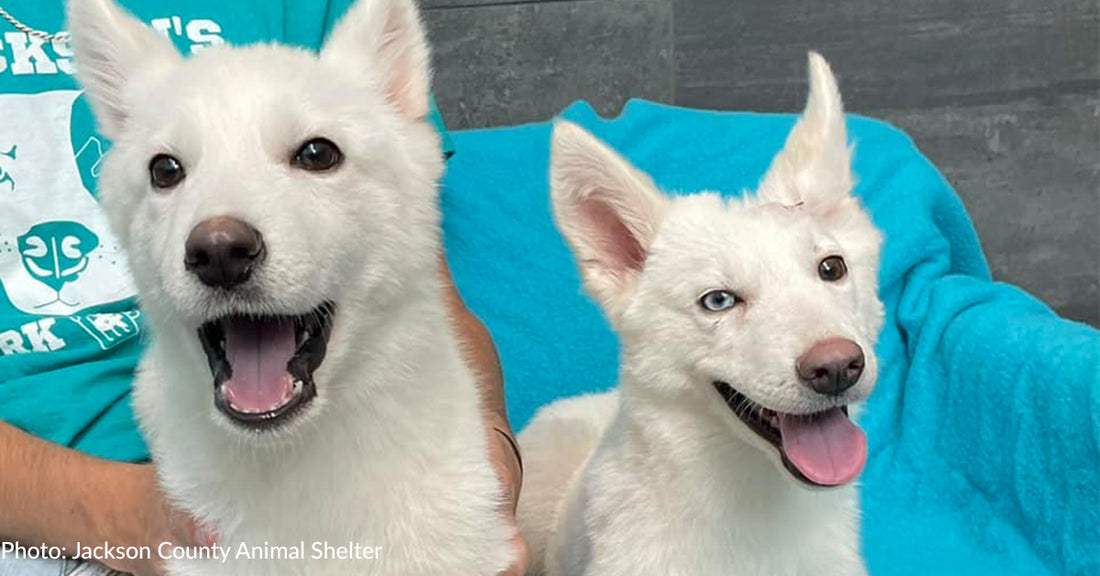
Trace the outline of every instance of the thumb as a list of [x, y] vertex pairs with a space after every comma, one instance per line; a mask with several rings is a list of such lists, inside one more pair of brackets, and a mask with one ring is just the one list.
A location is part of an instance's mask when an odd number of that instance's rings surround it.
[[196, 547], [209, 548], [218, 544], [218, 536], [215, 530], [195, 519], [191, 515], [181, 511], [173, 511], [171, 524], [173, 536], [176, 544], [187, 547]]
[[530, 552], [526, 541], [521, 534], [517, 531], [512, 541], [512, 545], [516, 554], [516, 558], [512, 564], [506, 571], [502, 572], [499, 576], [524, 576], [528, 567], [530, 559]]

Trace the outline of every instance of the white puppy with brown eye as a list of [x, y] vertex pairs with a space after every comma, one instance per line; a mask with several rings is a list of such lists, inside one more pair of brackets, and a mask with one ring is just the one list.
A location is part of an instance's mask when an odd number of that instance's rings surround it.
[[858, 501], [853, 483], [865, 465], [866, 437], [850, 418], [850, 408], [870, 395], [879, 371], [873, 348], [883, 320], [883, 307], [876, 294], [881, 235], [852, 192], [853, 178], [841, 100], [834, 77], [823, 57], [811, 53], [809, 104], [753, 196], [726, 200], [711, 192], [668, 199], [658, 191], [649, 177], [579, 127], [562, 121], [554, 128], [550, 183], [556, 224], [575, 255], [587, 290], [601, 306], [621, 341], [621, 383], [617, 392], [562, 400], [541, 410], [520, 437], [527, 469], [518, 515], [535, 558], [529, 573], [556, 576], [660, 575], [665, 576], [863, 576]]
[[153, 336], [135, 383], [135, 409], [169, 499], [215, 530], [229, 559], [172, 559], [166, 566], [171, 575], [496, 575], [513, 561], [512, 530], [497, 510], [502, 490], [490, 464], [475, 382], [450, 330], [437, 276], [441, 239], [436, 184], [443, 168], [438, 136], [429, 122], [429, 52], [414, 0], [358, 0], [317, 53], [274, 45], [211, 48], [184, 60], [169, 41], [107, 0], [71, 0], [68, 15], [79, 75], [102, 133], [115, 143], [104, 164], [98, 189], [114, 231], [124, 245]]

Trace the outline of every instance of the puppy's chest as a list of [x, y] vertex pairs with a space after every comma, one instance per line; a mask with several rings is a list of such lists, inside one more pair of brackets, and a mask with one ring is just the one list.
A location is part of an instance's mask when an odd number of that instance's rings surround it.
[[395, 534], [405, 525], [428, 528], [436, 524], [452, 522], [472, 511], [474, 516], [491, 505], [497, 489], [496, 480], [487, 461], [472, 454], [413, 454], [410, 446], [404, 452], [384, 455], [356, 450], [354, 442], [333, 441], [301, 455], [300, 461], [273, 468], [259, 462], [241, 462], [237, 470], [211, 469], [191, 477], [194, 489], [185, 491], [187, 501], [200, 508], [214, 504], [212, 511], [222, 518], [227, 526], [239, 525], [238, 533], [253, 538], [307, 537], [312, 538], [381, 537]]
[[[244, 455], [225, 459], [209, 450], [198, 459], [188, 458], [178, 450], [165, 450], [160, 464], [170, 492], [188, 509], [217, 526], [222, 544], [233, 549], [260, 547], [260, 557], [270, 547], [275, 555], [284, 547], [300, 549], [293, 562], [268, 562], [252, 558], [228, 571], [205, 562], [209, 574], [403, 574], [399, 566], [423, 566], [422, 574], [491, 574], [493, 570], [465, 569], [462, 562], [483, 558], [493, 566], [499, 565], [502, 551], [507, 551], [509, 534], [494, 504], [500, 486], [479, 445], [462, 441], [442, 452], [433, 451], [430, 444], [413, 442], [396, 450], [363, 452], [361, 442], [332, 435], [325, 442], [293, 450], [284, 461], [257, 461]], [[340, 558], [340, 548], [352, 549], [356, 546], [382, 548], [378, 558]], [[463, 557], [458, 551], [481, 551]]]
[[760, 518], [729, 518], [719, 521], [715, 517], [663, 514], [658, 518], [619, 518], [613, 531], [603, 530], [596, 536], [592, 546], [591, 571], [584, 574], [598, 576], [627, 573], [657, 573], [674, 576], [856, 576], [863, 574], [857, 536], [853, 530], [832, 519], [807, 517], [803, 525], [780, 526], [755, 523]]
[[[393, 470], [369, 472], [370, 466], [366, 465], [368, 472], [329, 476], [317, 470], [276, 481], [250, 494], [240, 493], [219, 503], [216, 522], [228, 528], [221, 543], [240, 558], [230, 567], [206, 564], [203, 574], [278, 575], [287, 574], [368, 574], [373, 575], [408, 574], [408, 566], [416, 566], [421, 574], [492, 574], [505, 562], [501, 555], [508, 549], [508, 533], [493, 505], [494, 491], [476, 483], [463, 483], [445, 472], [441, 476], [450, 479], [450, 486], [441, 486], [428, 474], [419, 479], [401, 478]], [[272, 561], [279, 554], [293, 554], [292, 561]], [[239, 551], [257, 549], [250, 555]], [[490, 483], [495, 477], [480, 479]]]
[[[655, 573], [690, 576], [850, 576], [864, 574], [853, 494], [846, 490], [833, 493], [813, 493], [779, 483], [770, 498], [736, 493], [736, 486], [727, 485], [720, 491], [701, 483], [688, 486], [654, 488], [639, 477], [638, 482], [624, 482], [620, 476], [612, 483], [606, 478], [589, 478], [586, 510], [571, 510], [584, 516], [582, 521], [569, 521], [570, 541], [589, 543], [573, 547], [589, 557], [590, 572], [570, 572], [598, 576], [625, 573]], [[632, 568], [622, 573], [624, 565]]]

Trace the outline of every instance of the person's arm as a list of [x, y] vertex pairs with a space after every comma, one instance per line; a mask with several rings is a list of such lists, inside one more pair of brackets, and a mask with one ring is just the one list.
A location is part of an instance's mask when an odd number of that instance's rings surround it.
[[76, 543], [99, 545], [107, 541], [111, 546], [152, 546], [154, 561], [122, 561], [109, 567], [145, 576], [158, 574], [160, 569], [154, 550], [162, 541], [185, 542], [194, 539], [193, 527], [184, 516], [170, 511], [156, 486], [155, 474], [151, 466], [105, 461], [37, 438], [0, 421], [0, 534], [0, 541], [15, 541], [25, 546], [42, 545], [64, 547], [68, 557], [77, 554]]
[[[520, 454], [508, 419], [504, 396], [503, 377], [500, 362], [490, 334], [481, 322], [466, 306], [455, 286], [445, 256], [441, 260], [441, 279], [444, 285], [444, 297], [452, 325], [463, 347], [467, 362], [475, 374], [481, 398], [481, 405], [489, 444], [490, 460], [497, 472], [505, 491], [506, 501], [502, 513], [514, 524], [515, 518], [515, 508], [519, 498], [523, 473]], [[517, 530], [514, 544], [518, 559], [503, 576], [522, 576], [527, 568], [529, 552], [525, 541]]]

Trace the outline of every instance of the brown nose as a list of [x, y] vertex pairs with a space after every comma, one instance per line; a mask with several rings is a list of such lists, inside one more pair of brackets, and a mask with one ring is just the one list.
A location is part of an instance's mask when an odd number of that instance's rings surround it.
[[817, 342], [798, 359], [796, 369], [799, 376], [805, 384], [820, 394], [836, 396], [852, 387], [858, 380], [863, 370], [865, 360], [861, 346], [850, 340], [834, 337]]
[[204, 220], [194, 227], [185, 244], [185, 268], [197, 276], [200, 281], [209, 286], [230, 289], [243, 283], [248, 280], [254, 267], [262, 261], [265, 255], [264, 245], [261, 234], [252, 226], [238, 219], [226, 216], [220, 216]]

